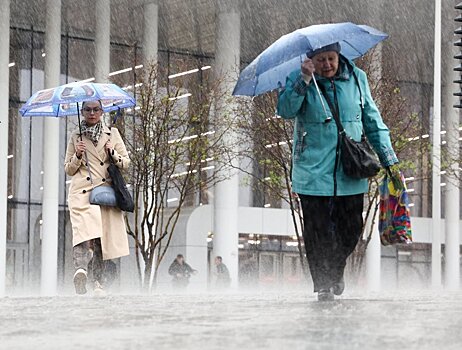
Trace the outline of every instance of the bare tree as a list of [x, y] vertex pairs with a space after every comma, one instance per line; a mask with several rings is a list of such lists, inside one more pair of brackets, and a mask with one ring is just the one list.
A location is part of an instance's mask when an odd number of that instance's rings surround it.
[[[385, 124], [389, 127], [393, 148], [399, 160], [399, 169], [405, 173], [414, 173], [418, 167], [422, 167], [422, 159], [428, 157], [429, 145], [428, 140], [420, 137], [424, 132], [424, 126], [417, 113], [412, 111], [409, 102], [403, 95], [399, 87], [399, 83], [391, 72], [383, 70], [379, 77], [371, 73], [377, 68], [375, 52], [373, 51], [356, 62], [367, 74], [372, 96], [378, 107]], [[373, 234], [379, 234], [374, 230], [379, 207], [379, 184], [385, 174], [385, 170], [383, 169], [376, 177], [370, 179], [368, 191], [365, 195], [365, 213], [364, 222], [370, 225], [363, 225], [362, 238], [357, 245], [354, 254], [350, 256], [349, 267], [352, 277], [358, 278], [362, 270], [366, 250]], [[424, 170], [422, 176], [417, 180], [421, 180], [428, 175]]]
[[252, 147], [242, 151], [241, 155], [246, 158], [252, 160], [253, 170], [241, 169], [250, 177], [255, 193], [260, 193], [272, 207], [280, 207], [281, 203], [286, 203], [291, 211], [293, 223], [297, 239], [301, 264], [304, 275], [308, 277], [308, 271], [302, 239], [303, 223], [299, 198], [291, 191], [291, 177], [292, 165], [291, 161], [293, 130], [293, 123], [285, 120], [275, 114], [277, 103], [277, 93], [273, 92], [257, 97], [252, 100], [243, 99], [239, 105], [239, 133], [243, 139], [242, 143], [248, 142]]
[[174, 85], [161, 86], [161, 77], [166, 76], [159, 67], [151, 64], [142, 80], [142, 87], [137, 91], [138, 109], [134, 119], [124, 118], [124, 137], [132, 162], [132, 173], [130, 181], [133, 187], [134, 199], [138, 205], [135, 210], [133, 220], [127, 220], [127, 232], [135, 241], [137, 267], [144, 289], [149, 291], [151, 278], [155, 285], [157, 278], [159, 266], [166, 253], [173, 236], [181, 211], [187, 204], [194, 205], [194, 199], [199, 192], [205, 193], [211, 186], [225, 178], [229, 164], [228, 160], [233, 157], [233, 152], [223, 146], [221, 140], [232, 125], [232, 118], [227, 113], [218, 113], [213, 104], [219, 97], [218, 80], [204, 79], [200, 82], [189, 78], [175, 79]]

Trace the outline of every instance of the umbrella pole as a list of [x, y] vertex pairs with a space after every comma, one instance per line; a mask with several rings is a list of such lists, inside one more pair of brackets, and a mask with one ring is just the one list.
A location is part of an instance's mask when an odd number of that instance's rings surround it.
[[326, 118], [325, 122], [327, 122], [331, 120], [332, 118], [328, 115], [323, 99], [321, 95], [321, 93], [316, 80], [314, 73], [312, 73], [312, 79], [314, 83], [316, 89], [322, 105], [324, 111], [326, 116]]
[[[79, 126], [80, 140], [81, 141], [83, 140], [82, 133], [80, 117], [79, 106], [78, 102], [76, 102], [77, 108], [78, 122]], [[88, 163], [88, 158], [86, 150], [85, 149], [85, 154], [84, 152], [85, 157], [85, 161], [88, 167], [89, 161]], [[90, 169], [88, 168], [89, 170], [89, 174], [91, 178], [91, 176]]]
[[80, 141], [82, 141], [82, 135], [81, 124], [80, 117], [79, 106], [78, 102], [76, 102], [77, 108], [78, 121], [79, 127]]
[[120, 117], [121, 113], [121, 108], [118, 106], [117, 105], [118, 109], [112, 121], [112, 125], [115, 125], [116, 122], [119, 117]]

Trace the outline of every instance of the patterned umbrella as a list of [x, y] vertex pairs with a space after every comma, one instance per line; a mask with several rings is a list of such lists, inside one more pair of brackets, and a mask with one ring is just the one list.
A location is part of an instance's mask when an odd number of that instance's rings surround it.
[[38, 91], [21, 107], [20, 112], [23, 117], [49, 116], [54, 117], [60, 117], [72, 115], [79, 115], [79, 105], [86, 101], [94, 101], [101, 100], [103, 111], [108, 112], [128, 107], [132, 107], [136, 104], [134, 98], [115, 84], [104, 84], [83, 82], [76, 82], [52, 88]]
[[77, 115], [80, 129], [80, 109], [83, 102], [94, 101], [101, 101], [103, 112], [119, 111], [121, 108], [134, 107], [136, 103], [134, 98], [115, 84], [106, 84], [82, 82], [76, 82], [52, 88], [38, 91], [23, 105], [19, 111], [23, 117], [61, 117], [73, 115]]

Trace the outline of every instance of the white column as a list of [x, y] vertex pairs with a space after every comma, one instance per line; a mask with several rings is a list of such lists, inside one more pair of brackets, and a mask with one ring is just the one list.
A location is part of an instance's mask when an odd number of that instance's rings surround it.
[[[238, 281], [238, 203], [239, 182], [237, 172], [232, 172], [228, 180], [222, 182], [216, 185], [214, 199], [214, 219], [213, 256], [223, 256], [223, 261], [228, 267], [232, 281], [232, 286], [236, 288]], [[226, 98], [229, 98], [237, 80], [237, 74], [239, 70], [240, 54], [240, 14], [237, 0], [217, 0], [216, 30], [215, 65], [215, 73], [218, 78], [226, 78], [222, 87], [226, 92]], [[224, 142], [233, 145], [237, 135], [228, 132]], [[216, 111], [223, 115], [227, 103], [223, 100]]]
[[0, 297], [5, 296], [6, 255], [7, 206], [8, 170], [8, 157], [9, 113], [9, 69], [8, 65], [9, 63], [10, 9], [10, 0], [4, 0], [2, 4], [2, 9], [0, 12], [0, 39], [0, 169], [2, 169], [0, 172]]
[[[43, 168], [44, 173], [43, 177], [44, 181], [43, 186], [43, 205], [42, 214], [43, 224], [41, 277], [41, 295], [57, 295], [57, 275], [58, 231], [59, 195], [59, 168], [63, 165], [59, 155], [59, 118], [47, 117], [44, 121], [44, 128], [43, 139], [44, 145]], [[46, 20], [45, 43], [46, 58], [45, 61], [45, 88], [51, 88], [59, 85], [60, 72], [61, 26], [61, 0], [47, 0], [46, 5]]]
[[158, 0], [145, 0], [143, 11], [144, 24], [143, 41], [143, 63], [145, 68], [147, 68], [149, 64], [156, 64], [158, 60], [158, 19], [159, 21], [158, 12]]
[[104, 83], [109, 81], [110, 63], [110, 0], [96, 0], [95, 9], [95, 22], [96, 26], [95, 33], [95, 46], [96, 50], [95, 61], [95, 81], [99, 83]]
[[[373, 291], [379, 291], [381, 286], [381, 244], [378, 230], [379, 212], [378, 210], [374, 219], [374, 225], [372, 229], [372, 235], [366, 251], [366, 272], [367, 286], [368, 290]], [[366, 226], [368, 230], [371, 224], [371, 220]]]
[[[381, 286], [381, 245], [378, 227], [379, 215], [379, 211], [375, 214], [377, 215], [368, 222], [366, 227], [369, 229], [373, 219], [375, 223], [372, 229], [372, 235], [366, 251], [366, 277], [368, 290], [373, 291], [379, 291]], [[381, 84], [383, 75], [382, 54], [382, 43], [380, 43], [373, 49], [373, 59], [370, 71], [370, 83], [375, 84]], [[384, 23], [383, 16], [384, 6], [382, 2], [372, 1], [367, 4], [366, 13], [367, 18], [370, 18], [370, 23], [376, 24], [378, 29], [383, 29]]]
[[[460, 207], [459, 203], [460, 197], [458, 174], [459, 163], [455, 159], [451, 164], [447, 174], [452, 173], [451, 175], [446, 175], [445, 202], [445, 283], [447, 289], [454, 290], [459, 289], [460, 277], [460, 233], [459, 217]], [[458, 113], [451, 112], [447, 117], [454, 117], [454, 113], [457, 119], [452, 121], [451, 125], [447, 124], [447, 147], [458, 154], [458, 139], [459, 135], [458, 124]], [[456, 139], [451, 142], [450, 139]]]
[[432, 142], [432, 233], [432, 287], [438, 290], [441, 286], [441, 195], [441, 190], [440, 186], [441, 180], [440, 170], [441, 158], [441, 68], [441, 0], [435, 0], [435, 23], [434, 46], [434, 88]]
[[[374, 226], [372, 229], [372, 235], [366, 251], [366, 277], [368, 290], [373, 291], [379, 291], [381, 286], [381, 245], [378, 227], [379, 213], [378, 211], [374, 219], [375, 221]], [[374, 58], [372, 64], [371, 75], [370, 79], [375, 85], [378, 81], [379, 85], [382, 78], [382, 46], [380, 43], [374, 51]], [[368, 230], [372, 223], [371, 219], [367, 224]]]
[[[445, 40], [445, 73], [444, 108], [446, 119], [446, 146], [450, 156], [449, 168], [445, 176], [446, 187], [444, 187], [445, 195], [445, 283], [446, 289], [455, 290], [459, 289], [460, 275], [460, 238], [459, 234], [460, 230], [459, 224], [460, 202], [459, 182], [458, 178], [459, 172], [459, 110], [452, 107], [459, 104], [459, 99], [453, 95], [460, 87], [452, 81], [460, 79], [459, 74], [452, 69], [460, 63], [452, 57], [460, 52], [453, 46], [454, 37], [447, 35], [449, 40]], [[453, 20], [460, 11], [454, 11], [454, 2], [444, 3], [443, 9], [445, 26], [444, 27], [446, 33], [452, 32], [457, 28]]]

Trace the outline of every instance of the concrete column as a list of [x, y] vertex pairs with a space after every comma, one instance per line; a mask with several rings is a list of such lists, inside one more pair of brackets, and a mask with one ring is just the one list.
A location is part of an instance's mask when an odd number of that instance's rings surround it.
[[[367, 286], [368, 290], [373, 291], [379, 291], [381, 286], [381, 244], [379, 235], [378, 231], [379, 211], [377, 212], [374, 219], [374, 224], [371, 239], [367, 248], [366, 253], [366, 270]], [[372, 220], [365, 225], [369, 228], [372, 223]]]
[[445, 48], [444, 53], [444, 72], [445, 76], [444, 83], [443, 107], [445, 112], [446, 148], [449, 158], [449, 165], [445, 177], [446, 187], [444, 187], [445, 195], [445, 285], [447, 289], [454, 290], [459, 289], [460, 277], [460, 234], [459, 215], [460, 211], [459, 170], [459, 158], [460, 154], [459, 149], [459, 110], [452, 107], [459, 104], [459, 99], [452, 94], [459, 90], [459, 85], [452, 82], [461, 78], [458, 73], [452, 69], [461, 62], [453, 58], [460, 51], [452, 44], [455, 40], [453, 32], [459, 26], [453, 21], [460, 11], [454, 10], [454, 2], [449, 1], [444, 3], [443, 8], [443, 14], [445, 14], [444, 25], [444, 40], [443, 44]]
[[[370, 291], [379, 291], [381, 286], [381, 245], [378, 228], [379, 214], [378, 210], [374, 220], [375, 221], [370, 242], [366, 251], [366, 266], [367, 286]], [[374, 57], [372, 65], [370, 81], [374, 83], [381, 83], [382, 79], [382, 44], [379, 44], [374, 51]], [[369, 228], [372, 223], [373, 222], [369, 222]]]
[[143, 10], [144, 25], [143, 42], [143, 65], [147, 68], [149, 64], [156, 64], [158, 60], [158, 23], [159, 19], [158, 14], [158, 0], [145, 0]]
[[[237, 172], [233, 171], [229, 175], [229, 179], [220, 183], [215, 186], [214, 205], [213, 256], [222, 256], [224, 262], [228, 267], [232, 281], [232, 286], [236, 288], [238, 280], [238, 202], [239, 182]], [[226, 93], [226, 98], [230, 97], [237, 78], [240, 60], [240, 13], [238, 0], [217, 0], [216, 30], [215, 63], [215, 73], [217, 78], [224, 79], [222, 87]], [[217, 113], [224, 114], [230, 101], [217, 101]], [[235, 144], [236, 136], [233, 132], [227, 132], [224, 142], [229, 145]]]
[[7, 217], [8, 161], [7, 157], [8, 155], [9, 115], [9, 60], [10, 6], [10, 0], [4, 0], [2, 4], [2, 9], [0, 12], [0, 33], [4, 33], [0, 37], [0, 169], [2, 169], [0, 172], [0, 297], [5, 296], [6, 255], [7, 223]]
[[[370, 228], [372, 224], [372, 219], [374, 220], [374, 225], [372, 229], [372, 236], [366, 251], [366, 277], [368, 290], [373, 291], [379, 291], [381, 283], [381, 244], [378, 230], [379, 212], [378, 210], [376, 214], [365, 226]], [[366, 18], [370, 18], [370, 24], [380, 30], [386, 31], [384, 27], [385, 23], [383, 19], [384, 7], [383, 2], [370, 1], [364, 9], [366, 12]], [[382, 51], [382, 42], [373, 49], [373, 59], [371, 65], [369, 80], [370, 84], [381, 84], [383, 76]]]
[[[43, 186], [43, 205], [42, 214], [43, 224], [41, 278], [41, 295], [57, 295], [57, 270], [58, 236], [59, 192], [59, 170], [62, 165], [62, 162], [59, 156], [59, 137], [60, 131], [58, 118], [47, 117], [44, 121], [44, 131], [43, 136], [44, 148], [43, 169], [44, 173], [43, 177], [44, 181]], [[45, 61], [45, 88], [50, 88], [58, 86], [60, 82], [61, 20], [61, 0], [47, 0], [46, 5], [46, 20], [45, 43], [46, 58]]]
[[448, 111], [447, 118], [455, 118], [451, 121], [448, 120], [446, 124], [447, 128], [447, 148], [458, 154], [452, 154], [450, 156], [457, 156], [450, 164], [446, 177], [445, 200], [445, 284], [446, 288], [453, 290], [459, 289], [460, 277], [460, 232], [459, 217], [460, 207], [459, 203], [460, 199], [459, 182], [458, 176], [459, 172], [458, 153], [459, 149], [458, 141], [459, 133], [458, 127], [459, 123], [458, 118], [458, 113], [454, 111]]
[[441, 81], [441, 0], [435, 0], [435, 23], [434, 46], [434, 81], [432, 131], [432, 222], [432, 287], [438, 290], [441, 286], [441, 184], [441, 177], [440, 173], [441, 169]]
[[99, 83], [104, 83], [109, 81], [110, 63], [110, 0], [96, 0], [95, 9], [95, 22], [96, 26], [95, 33], [95, 46], [96, 50], [95, 61], [95, 81]]

